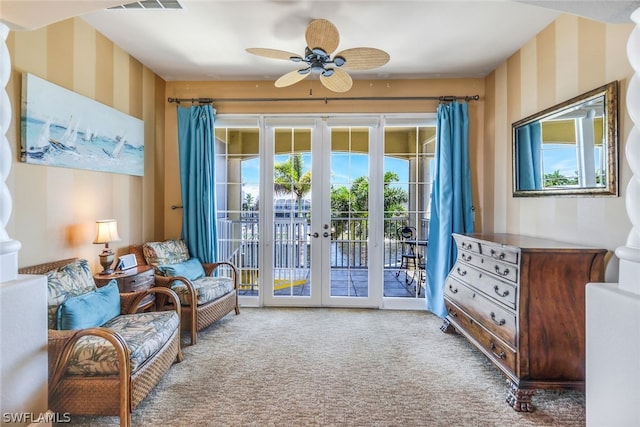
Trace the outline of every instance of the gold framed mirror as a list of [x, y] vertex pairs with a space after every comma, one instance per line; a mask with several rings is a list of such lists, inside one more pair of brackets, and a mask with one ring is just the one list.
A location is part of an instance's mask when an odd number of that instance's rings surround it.
[[617, 80], [607, 84], [516, 122], [512, 126], [513, 197], [568, 196], [618, 196], [618, 87]]

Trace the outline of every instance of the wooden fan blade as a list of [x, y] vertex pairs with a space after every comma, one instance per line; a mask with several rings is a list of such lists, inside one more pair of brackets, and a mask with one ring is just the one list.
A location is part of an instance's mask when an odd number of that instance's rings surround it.
[[263, 48], [248, 48], [244, 49], [249, 53], [256, 55], [274, 59], [290, 60], [291, 57], [296, 57], [301, 58], [298, 54], [280, 50], [275, 49]]
[[331, 76], [327, 77], [320, 75], [320, 80], [323, 85], [328, 89], [334, 92], [346, 92], [351, 88], [353, 83], [351, 78], [347, 72], [341, 69], [336, 68]]
[[343, 57], [347, 62], [341, 68], [355, 70], [368, 70], [380, 67], [386, 64], [390, 58], [389, 54], [382, 50], [374, 48], [364, 47], [357, 48], [353, 48], [342, 51], [334, 55]]
[[323, 19], [315, 19], [307, 27], [305, 34], [306, 42], [309, 49], [320, 48], [324, 50], [328, 55], [335, 51], [339, 43], [339, 34], [337, 29], [330, 21]]
[[300, 74], [298, 70], [294, 70], [283, 75], [275, 82], [275, 86], [279, 88], [286, 87], [294, 84], [306, 78], [310, 73]]

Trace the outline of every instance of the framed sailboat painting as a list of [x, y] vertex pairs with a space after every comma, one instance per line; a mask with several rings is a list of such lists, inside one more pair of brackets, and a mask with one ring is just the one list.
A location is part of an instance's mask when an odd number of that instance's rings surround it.
[[22, 81], [21, 136], [21, 160], [27, 163], [84, 169], [106, 172], [143, 176], [144, 172], [144, 125], [143, 121], [120, 111], [28, 73], [23, 73]]

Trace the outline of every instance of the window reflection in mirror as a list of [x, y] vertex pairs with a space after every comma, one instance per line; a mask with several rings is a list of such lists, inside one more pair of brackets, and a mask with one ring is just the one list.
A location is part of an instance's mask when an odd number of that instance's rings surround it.
[[617, 82], [613, 82], [524, 119], [513, 124], [513, 175], [514, 196], [573, 195], [617, 195]]

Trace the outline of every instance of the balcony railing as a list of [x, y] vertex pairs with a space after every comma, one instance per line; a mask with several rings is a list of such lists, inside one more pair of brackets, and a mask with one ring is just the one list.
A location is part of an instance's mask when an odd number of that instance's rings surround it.
[[[240, 273], [242, 287], [254, 289], [258, 283], [259, 255], [259, 228], [257, 216], [239, 220], [221, 219], [218, 224], [219, 257], [234, 262]], [[310, 239], [311, 229], [307, 218], [279, 218], [274, 218], [273, 268], [276, 275], [275, 280], [294, 280], [294, 275], [307, 276], [310, 265]], [[369, 249], [368, 236], [369, 226], [367, 218], [334, 218], [330, 221], [332, 225], [331, 258], [331, 268], [365, 269], [369, 267]], [[395, 269], [400, 266], [402, 246], [397, 237], [397, 229], [410, 223], [405, 216], [384, 219], [384, 268]], [[427, 220], [419, 228], [419, 236], [426, 236]]]

